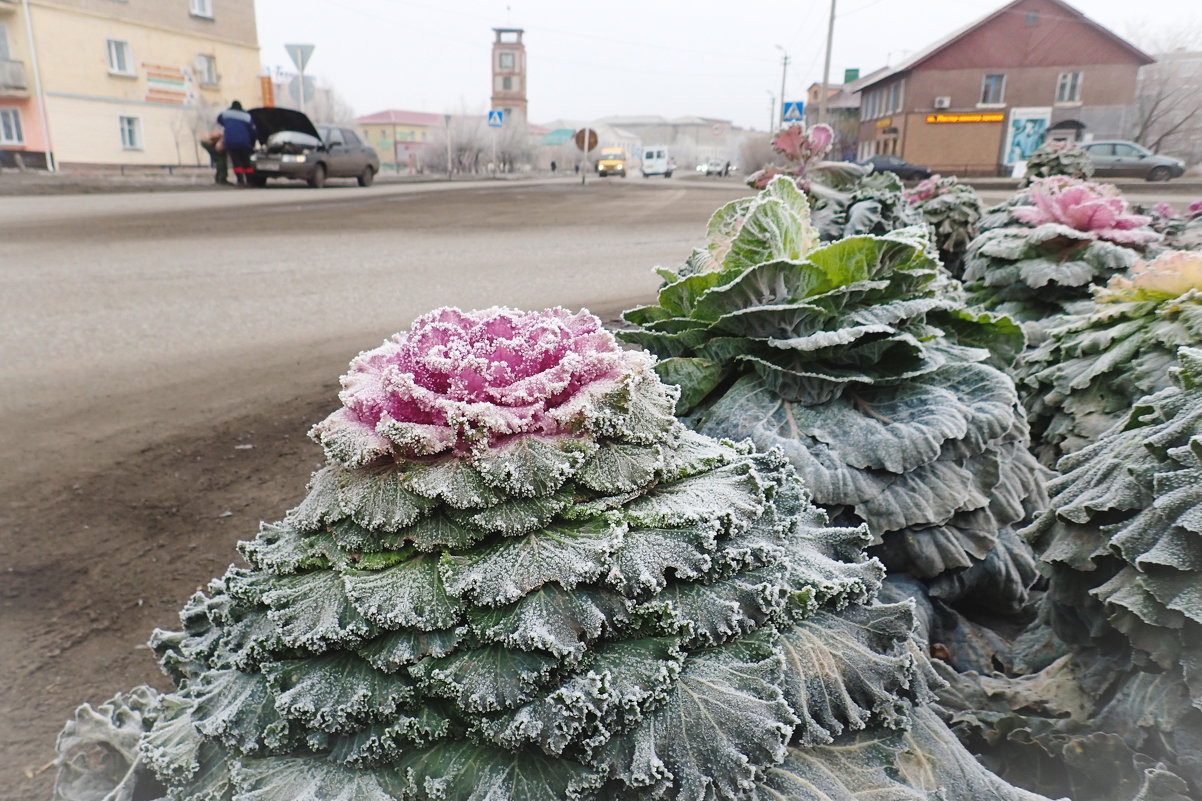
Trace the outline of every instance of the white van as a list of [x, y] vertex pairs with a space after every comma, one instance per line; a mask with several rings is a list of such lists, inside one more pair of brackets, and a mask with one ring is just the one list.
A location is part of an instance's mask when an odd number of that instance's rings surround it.
[[654, 175], [662, 175], [666, 178], [671, 178], [675, 165], [666, 146], [660, 145], [654, 145], [643, 148], [641, 170], [644, 178]]

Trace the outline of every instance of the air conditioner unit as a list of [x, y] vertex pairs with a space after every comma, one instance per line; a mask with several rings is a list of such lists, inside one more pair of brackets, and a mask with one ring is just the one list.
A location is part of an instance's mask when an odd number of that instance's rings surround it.
[[934, 98], [933, 105], [934, 109], [945, 109], [949, 108], [951, 104], [951, 100], [950, 96], [938, 96]]

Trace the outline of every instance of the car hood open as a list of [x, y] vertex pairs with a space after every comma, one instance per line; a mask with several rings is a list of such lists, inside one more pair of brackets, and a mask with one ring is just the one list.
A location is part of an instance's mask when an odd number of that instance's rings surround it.
[[265, 144], [268, 137], [275, 133], [283, 131], [293, 131], [306, 134], [321, 140], [320, 135], [310, 119], [303, 113], [294, 109], [275, 107], [261, 107], [248, 110], [254, 123], [260, 142]]

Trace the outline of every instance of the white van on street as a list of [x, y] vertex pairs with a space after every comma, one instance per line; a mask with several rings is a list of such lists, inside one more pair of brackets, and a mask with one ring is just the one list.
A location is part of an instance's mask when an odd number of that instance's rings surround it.
[[654, 175], [662, 175], [666, 178], [671, 178], [675, 165], [666, 146], [660, 145], [654, 145], [643, 148], [641, 170], [644, 178]]

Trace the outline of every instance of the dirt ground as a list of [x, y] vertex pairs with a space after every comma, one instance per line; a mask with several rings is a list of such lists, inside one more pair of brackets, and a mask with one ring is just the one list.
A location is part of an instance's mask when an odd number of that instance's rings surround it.
[[169, 687], [145, 643], [154, 627], [178, 628], [177, 612], [190, 593], [238, 559], [235, 542], [255, 535], [259, 519], [274, 520], [301, 499], [308, 476], [321, 460], [320, 449], [304, 436], [308, 426], [334, 408], [335, 380], [276, 405], [269, 414], [250, 414], [184, 431], [113, 464], [63, 464], [55, 479], [19, 489], [3, 503], [0, 526], [11, 534], [10, 567], [0, 583], [0, 667], [0, 705], [13, 725], [0, 726], [0, 798], [48, 800], [52, 789], [55, 734], [81, 701], [99, 702], [140, 682]]

